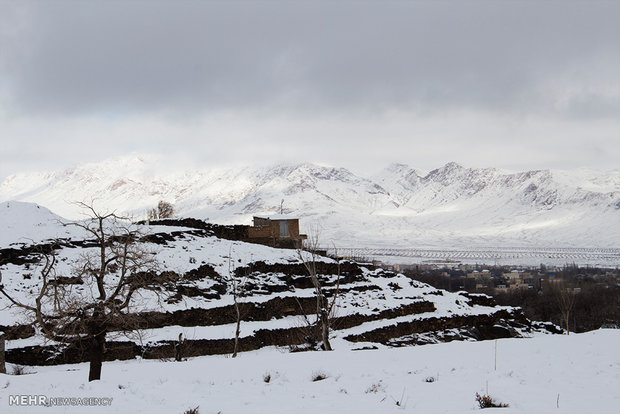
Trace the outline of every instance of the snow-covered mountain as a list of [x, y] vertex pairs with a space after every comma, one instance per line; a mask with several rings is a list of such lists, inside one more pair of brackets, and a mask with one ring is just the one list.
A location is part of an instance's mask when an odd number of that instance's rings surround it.
[[326, 244], [333, 240], [338, 246], [435, 247], [491, 246], [541, 246], [618, 247], [620, 243], [620, 170], [602, 171], [581, 169], [568, 171], [542, 170], [513, 173], [491, 168], [479, 169], [465, 168], [455, 163], [449, 163], [424, 175], [407, 165], [393, 164], [372, 177], [362, 177], [345, 169], [306, 164], [227, 168], [171, 168], [162, 157], [132, 155], [58, 171], [12, 175], [0, 183], [0, 201], [22, 201], [35, 202], [66, 218], [79, 218], [80, 209], [70, 201], [95, 201], [96, 205], [140, 218], [161, 199], [173, 203], [178, 215], [208, 218], [214, 222], [250, 224], [252, 215], [279, 212], [282, 200], [283, 211], [302, 218], [302, 231], [318, 226]]

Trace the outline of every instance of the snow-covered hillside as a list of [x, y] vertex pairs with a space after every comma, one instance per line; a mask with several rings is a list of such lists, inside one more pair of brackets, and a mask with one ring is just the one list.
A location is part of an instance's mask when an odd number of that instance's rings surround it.
[[283, 199], [284, 212], [301, 217], [305, 230], [318, 225], [321, 229], [321, 238], [329, 245], [331, 240], [341, 247], [494, 247], [498, 246], [611, 247], [620, 246], [620, 170], [605, 171], [585, 170], [558, 171], [546, 170], [511, 173], [495, 169], [468, 169], [453, 162], [423, 175], [406, 165], [394, 164], [372, 177], [360, 177], [345, 169], [306, 164], [265, 167], [178, 169], [167, 168], [165, 159], [149, 156], [129, 156], [52, 172], [12, 175], [0, 184], [0, 201], [14, 200], [35, 202], [65, 217], [78, 219], [78, 209], [68, 202], [97, 200], [98, 205], [140, 218], [160, 200], [172, 202], [180, 216], [205, 218], [222, 223], [250, 224], [252, 215], [278, 212]]
[[71, 229], [65, 228], [61, 225], [65, 220], [44, 207], [31, 203], [11, 201], [0, 203], [0, 248], [6, 247], [12, 244], [27, 244], [38, 243], [44, 240], [49, 239], [66, 237], [71, 234]]
[[[132, 330], [110, 324], [108, 328], [108, 359], [130, 359], [138, 355], [149, 358], [170, 357], [171, 345], [181, 332], [187, 340], [190, 355], [231, 353], [235, 327], [232, 275], [240, 284], [244, 313], [239, 345], [242, 352], [274, 345], [289, 346], [307, 345], [314, 328], [307, 328], [316, 311], [315, 291], [298, 251], [217, 238], [210, 230], [158, 225], [136, 225], [141, 232], [140, 250], [157, 260], [151, 271], [142, 277], [166, 281], [155, 289], [143, 288], [132, 299], [132, 326], [141, 326], [139, 338]], [[525, 335], [541, 329], [557, 332], [557, 327], [529, 322], [517, 308], [497, 306], [492, 299], [484, 295], [442, 291], [399, 274], [371, 266], [322, 257], [316, 266], [325, 296], [337, 299], [331, 325], [332, 337], [341, 347], [351, 349], [380, 345], [399, 346], [448, 340], [476, 340]], [[11, 304], [16, 301], [33, 307], [42, 283], [41, 272], [43, 267], [41, 250], [18, 242], [0, 250], [0, 267], [3, 289], [12, 299], [0, 295], [0, 328], [8, 332], [7, 360], [37, 365], [82, 361], [88, 356], [81, 352], [79, 344], [71, 346], [47, 340], [41, 333], [30, 328], [34, 316]], [[89, 273], [82, 272], [84, 257], [100, 253], [92, 235], [74, 233], [53, 246], [56, 262], [53, 273], [54, 294], [71, 304], [87, 304], [97, 302], [99, 294]], [[121, 279], [118, 267], [108, 267], [104, 285], [110, 296]], [[49, 212], [29, 206], [40, 214], [30, 214], [30, 226], [35, 227]], [[44, 313], [53, 314], [57, 302], [45, 299], [42, 303]], [[25, 206], [19, 203], [7, 207], [18, 209]], [[26, 228], [28, 221], [19, 222]]]

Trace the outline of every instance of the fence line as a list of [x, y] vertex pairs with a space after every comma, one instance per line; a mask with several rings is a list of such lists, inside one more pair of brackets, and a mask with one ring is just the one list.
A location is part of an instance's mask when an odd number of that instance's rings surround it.
[[525, 248], [521, 247], [507, 248], [480, 248], [472, 250], [451, 249], [387, 248], [359, 247], [341, 247], [336, 250], [332, 248], [326, 248], [328, 254], [334, 255], [337, 251], [340, 256], [356, 258], [369, 258], [379, 256], [418, 257], [422, 258], [452, 260], [465, 259], [507, 259], [530, 258], [577, 260], [593, 260], [616, 261], [620, 264], [620, 249], [608, 248]]

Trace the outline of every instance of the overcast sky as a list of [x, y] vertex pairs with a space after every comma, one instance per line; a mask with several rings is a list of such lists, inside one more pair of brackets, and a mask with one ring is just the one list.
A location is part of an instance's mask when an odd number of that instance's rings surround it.
[[371, 173], [391, 162], [404, 162], [425, 172], [453, 160], [471, 167], [493, 166], [509, 169], [597, 167], [620, 168], [620, 1], [219, 1], [46, 1], [0, 0], [0, 179], [19, 171], [59, 168], [131, 153], [156, 153], [205, 166], [211, 165], [309, 161], [347, 167], [359, 173]]

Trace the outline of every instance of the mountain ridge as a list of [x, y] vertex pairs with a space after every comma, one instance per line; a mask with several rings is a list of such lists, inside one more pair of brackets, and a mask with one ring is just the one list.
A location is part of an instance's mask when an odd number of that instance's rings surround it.
[[534, 170], [513, 173], [494, 168], [466, 168], [453, 161], [424, 175], [406, 164], [391, 164], [378, 173], [368, 177], [360, 176], [344, 168], [321, 166], [309, 163], [221, 168], [175, 168], [167, 165], [164, 158], [132, 155], [55, 171], [12, 175], [0, 183], [0, 201], [22, 201], [39, 203], [66, 218], [77, 218], [78, 209], [66, 201], [95, 201], [102, 207], [140, 218], [160, 200], [171, 202], [180, 216], [192, 216], [226, 224], [235, 223], [249, 224], [252, 215], [279, 212], [282, 204], [283, 212], [299, 216], [307, 229], [317, 224], [327, 238], [343, 245], [367, 244], [392, 246], [427, 245], [433, 246], [494, 245], [533, 245], [618, 247], [620, 239], [620, 170]]

